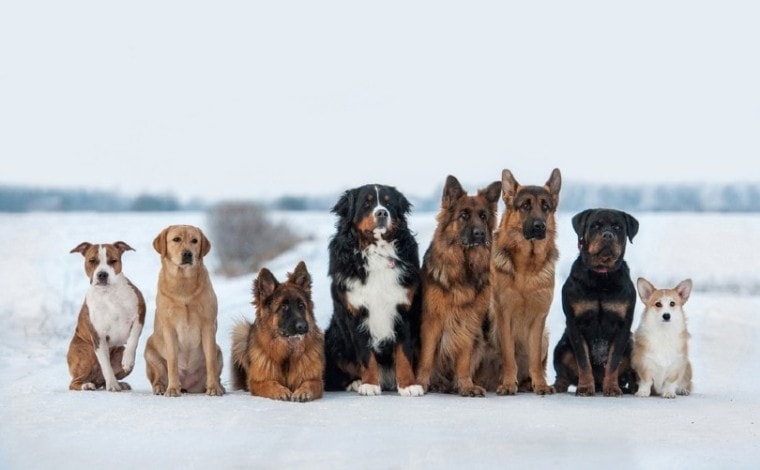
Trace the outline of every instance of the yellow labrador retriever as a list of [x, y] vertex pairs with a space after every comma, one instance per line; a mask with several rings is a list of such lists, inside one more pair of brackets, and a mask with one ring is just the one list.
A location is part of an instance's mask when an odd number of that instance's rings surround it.
[[146, 371], [154, 394], [175, 397], [183, 392], [198, 393], [205, 391], [206, 395], [221, 396], [225, 391], [220, 382], [223, 360], [222, 352], [216, 342], [217, 318], [217, 300], [203, 258], [210, 250], [210, 242], [199, 228], [187, 225], [173, 225], [164, 229], [153, 242], [154, 249], [161, 255], [162, 266], [159, 274], [153, 335], [148, 338], [145, 349]]

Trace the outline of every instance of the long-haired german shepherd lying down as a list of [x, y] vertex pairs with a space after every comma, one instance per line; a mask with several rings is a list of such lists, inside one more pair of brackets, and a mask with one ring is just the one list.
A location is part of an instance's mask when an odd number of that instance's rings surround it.
[[311, 278], [302, 260], [284, 283], [279, 283], [269, 269], [263, 268], [254, 282], [253, 288], [256, 317], [253, 324], [244, 320], [237, 323], [232, 332], [232, 373], [233, 389], [249, 390], [254, 395], [275, 399], [304, 402], [320, 398], [323, 394], [324, 352], [323, 336], [314, 319], [311, 291]]

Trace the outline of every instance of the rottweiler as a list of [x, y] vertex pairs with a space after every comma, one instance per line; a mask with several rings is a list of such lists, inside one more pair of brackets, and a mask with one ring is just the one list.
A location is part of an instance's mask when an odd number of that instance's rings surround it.
[[635, 393], [635, 374], [630, 365], [632, 342], [631, 328], [634, 315], [636, 292], [624, 257], [627, 239], [631, 242], [638, 231], [639, 223], [632, 215], [613, 209], [589, 209], [576, 214], [572, 219], [572, 225], [578, 236], [579, 255], [573, 264], [568, 278], [562, 287], [562, 303], [566, 321], [566, 328], [554, 351], [554, 365], [556, 373], [555, 392], [566, 392], [570, 385], [576, 385], [576, 396], [592, 396], [600, 386], [605, 396], [620, 396], [624, 393]]

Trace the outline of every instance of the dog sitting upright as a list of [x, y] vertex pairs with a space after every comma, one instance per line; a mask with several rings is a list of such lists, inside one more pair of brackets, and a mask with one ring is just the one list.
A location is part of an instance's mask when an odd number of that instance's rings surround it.
[[630, 356], [632, 345], [631, 327], [634, 314], [636, 294], [624, 257], [627, 237], [631, 242], [638, 231], [639, 224], [635, 218], [625, 212], [609, 209], [589, 209], [575, 215], [572, 219], [572, 225], [578, 236], [579, 255], [573, 264], [568, 278], [562, 287], [562, 304], [566, 320], [566, 328], [554, 351], [554, 365], [557, 375], [554, 389], [558, 392], [566, 392], [569, 385], [577, 385], [576, 396], [592, 396], [600, 386], [605, 396], [621, 396], [624, 390], [631, 394], [635, 387], [634, 374], [630, 366]]
[[688, 340], [690, 336], [686, 324], [686, 318], [682, 306], [688, 301], [692, 287], [692, 282], [689, 278], [681, 282], [674, 289], [658, 289], [644, 278], [639, 278], [637, 282], [638, 292], [645, 306], [642, 318], [634, 336], [634, 346], [631, 359], [632, 365], [638, 376], [638, 389], [635, 396], [648, 397], [653, 392], [665, 398], [675, 398], [676, 394], [681, 395], [689, 395], [692, 387], [692, 370], [688, 355]]
[[70, 253], [81, 253], [85, 261], [84, 266], [90, 285], [80, 311], [74, 336], [68, 349], [67, 360], [72, 380], [69, 386], [70, 390], [94, 390], [104, 386], [109, 391], [131, 390], [129, 383], [117, 381], [128, 375], [134, 367], [137, 344], [143, 327], [146, 308], [142, 293], [123, 275], [121, 257], [125, 251], [135, 251], [122, 240], [109, 244], [92, 244], [86, 241], [73, 248]]
[[253, 324], [244, 319], [234, 326], [232, 334], [232, 379], [234, 388], [248, 390], [253, 395], [279, 400], [304, 402], [320, 398], [323, 394], [324, 348], [323, 336], [316, 324], [313, 313], [314, 307], [311, 294], [311, 276], [302, 260], [284, 283], [279, 283], [272, 273], [266, 268], [261, 269], [254, 283], [254, 304], [256, 308], [256, 318]]

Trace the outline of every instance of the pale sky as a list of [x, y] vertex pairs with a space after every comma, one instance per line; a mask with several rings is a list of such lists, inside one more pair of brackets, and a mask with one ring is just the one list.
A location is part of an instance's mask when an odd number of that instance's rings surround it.
[[199, 2], [7, 1], [0, 4], [0, 184], [27, 184], [72, 188], [114, 189], [126, 194], [168, 191], [183, 199], [196, 196], [208, 199], [270, 197], [285, 194], [329, 194], [366, 183], [389, 183], [410, 194], [427, 195], [451, 174], [472, 185], [499, 180], [502, 168], [510, 168], [522, 184], [542, 184], [557, 166], [566, 180], [606, 183], [654, 183], [760, 181], [760, 1], [670, 1], [627, 2], [595, 1], [444, 2], [279, 1]]

